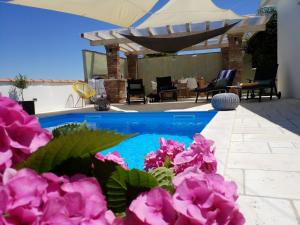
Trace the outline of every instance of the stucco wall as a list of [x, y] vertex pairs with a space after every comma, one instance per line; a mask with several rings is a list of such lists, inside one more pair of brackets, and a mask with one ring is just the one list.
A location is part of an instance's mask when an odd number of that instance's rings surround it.
[[165, 76], [172, 76], [173, 80], [190, 77], [199, 77], [203, 76], [206, 80], [210, 80], [215, 77], [217, 73], [222, 67], [222, 58], [220, 53], [209, 53], [207, 54], [188, 55], [176, 56], [157, 57], [151, 58], [144, 58], [139, 60], [138, 65], [138, 77], [143, 79], [146, 90], [147, 93], [151, 92], [151, 81], [156, 81], [156, 77]]
[[[45, 112], [58, 111], [64, 109], [73, 107], [77, 100], [78, 96], [73, 90], [71, 84], [47, 83], [41, 84], [31, 84], [28, 88], [24, 90], [24, 100], [31, 100], [35, 98], [37, 99], [35, 105], [36, 113], [41, 113]], [[4, 96], [9, 96], [9, 91], [11, 87], [12, 87], [10, 83], [0, 83], [0, 92]]]
[[279, 90], [282, 92], [283, 96], [288, 97], [300, 98], [300, 0], [286, 0], [282, 1], [279, 1], [278, 6], [278, 60], [279, 64], [278, 81]]
[[[156, 81], [156, 77], [163, 76], [172, 76], [172, 79], [175, 80], [183, 78], [192, 77], [199, 78], [203, 76], [206, 81], [210, 81], [216, 77], [218, 72], [222, 69], [222, 57], [221, 53], [217, 52], [218, 53], [211, 53], [192, 55], [187, 55], [171, 56], [163, 57], [147, 58], [139, 59], [138, 64], [138, 77], [143, 79], [143, 80], [147, 94], [151, 92], [151, 81]], [[251, 69], [251, 55], [244, 55], [243, 59], [242, 82], [248, 81], [246, 79], [253, 79], [254, 73]]]

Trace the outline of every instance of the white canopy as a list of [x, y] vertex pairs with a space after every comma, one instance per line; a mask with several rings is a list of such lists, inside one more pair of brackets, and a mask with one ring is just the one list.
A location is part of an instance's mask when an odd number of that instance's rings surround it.
[[136, 21], [143, 16], [155, 5], [158, 0], [14, 0], [7, 2], [13, 4], [27, 6], [46, 9], [68, 13], [82, 16], [98, 20], [107, 22], [124, 27], [128, 27]]
[[260, 7], [273, 6], [277, 6], [279, 2], [279, 0], [261, 0]]
[[170, 0], [166, 5], [156, 12], [149, 17], [148, 19], [138, 26], [138, 28], [143, 28], [157, 26], [170, 25], [201, 22], [210, 21], [230, 20], [235, 19], [243, 19], [243, 17], [237, 14], [230, 10], [225, 10], [218, 7], [210, 0]]

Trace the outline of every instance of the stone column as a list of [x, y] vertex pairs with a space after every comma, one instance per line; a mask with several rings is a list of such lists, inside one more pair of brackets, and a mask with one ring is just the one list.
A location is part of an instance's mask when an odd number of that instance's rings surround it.
[[128, 79], [136, 79], [137, 77], [138, 55], [134, 54], [130, 54], [126, 55], [127, 57], [127, 62], [128, 76], [127, 74]]
[[236, 69], [237, 71], [236, 75], [235, 82], [241, 82], [242, 73], [243, 65], [243, 58], [242, 43], [243, 33], [236, 33], [234, 34], [228, 34], [228, 38], [229, 46], [225, 48], [222, 48], [221, 53], [222, 53], [223, 61], [223, 68], [226, 69]]
[[119, 52], [119, 45], [117, 44], [112, 44], [114, 45], [109, 45], [105, 46], [106, 52], [107, 61], [108, 77], [110, 79], [120, 79], [121, 77], [120, 64], [120, 60], [118, 52]]

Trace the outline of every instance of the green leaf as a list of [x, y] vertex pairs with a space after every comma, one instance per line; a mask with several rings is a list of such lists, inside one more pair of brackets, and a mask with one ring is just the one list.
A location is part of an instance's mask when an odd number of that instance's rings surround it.
[[95, 158], [92, 159], [93, 165], [93, 170], [92, 172], [94, 177], [96, 177], [96, 178], [100, 184], [103, 190], [102, 190], [105, 194], [106, 190], [106, 184], [109, 178], [111, 177], [112, 173], [116, 171], [118, 166], [119, 166], [118, 164], [112, 161], [107, 161], [107, 160], [104, 162], [99, 160]]
[[55, 167], [49, 172], [52, 172], [59, 176], [68, 175], [68, 176], [72, 176], [75, 174], [83, 174], [87, 176], [92, 176], [92, 157], [95, 157], [93, 156], [89, 157], [81, 158], [80, 157], [76, 158], [72, 158], [68, 159]]
[[159, 167], [154, 170], [149, 172], [153, 177], [155, 177], [159, 185], [159, 186], [163, 188], [171, 193], [175, 192], [174, 191], [174, 187], [172, 183], [172, 180], [174, 176], [174, 174], [173, 170], [165, 167]]
[[68, 135], [59, 137], [49, 142], [46, 146], [42, 147], [37, 151], [32, 154], [29, 158], [17, 166], [17, 169], [25, 168], [30, 168], [40, 173], [52, 171], [53, 170], [63, 163], [72, 158], [86, 158], [97, 153], [120, 143], [120, 142], [133, 136], [134, 135], [125, 135], [110, 131], [102, 131], [99, 130], [95, 131], [82, 131]]
[[116, 213], [123, 213], [126, 209], [137, 196], [143, 192], [149, 191], [152, 188], [158, 186], [158, 184], [156, 180], [151, 174], [141, 171], [135, 169], [131, 170], [126, 170], [120, 167], [117, 167], [116, 171], [112, 173], [111, 177], [108, 180], [106, 184], [106, 190], [107, 190], [106, 194], [108, 206], [111, 210]]
[[82, 131], [86, 131], [89, 130], [86, 123], [73, 123], [71, 124], [67, 124], [56, 128], [52, 130], [52, 135], [53, 133], [54, 138], [58, 138], [58, 137], [74, 133]]

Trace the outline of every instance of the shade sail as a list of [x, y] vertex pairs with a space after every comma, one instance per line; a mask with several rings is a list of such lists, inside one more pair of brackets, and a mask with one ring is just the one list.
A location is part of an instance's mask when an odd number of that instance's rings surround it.
[[156, 12], [149, 17], [148, 19], [138, 26], [138, 28], [143, 28], [148, 27], [169, 25], [200, 22], [211, 21], [229, 20], [236, 19], [242, 19], [243, 17], [237, 14], [230, 10], [225, 10], [218, 7], [210, 0], [170, 0], [166, 5]]
[[33, 7], [63, 12], [73, 14], [90, 18], [111, 23], [119, 26], [128, 27], [136, 21], [143, 16], [155, 5], [158, 0], [12, 0], [7, 3], [13, 4]]
[[143, 46], [147, 48], [158, 52], [169, 53], [173, 53], [177, 52], [186, 48], [197, 44], [214, 37], [221, 35], [225, 33], [237, 24], [239, 22], [237, 22], [230, 25], [225, 26], [221, 28], [216, 29], [205, 32], [174, 37], [152, 37], [138, 36], [123, 34], [121, 32], [121, 36], [122, 35], [130, 40]]
[[277, 6], [279, 2], [279, 0], [261, 0], [260, 5], [260, 7], [273, 6]]

